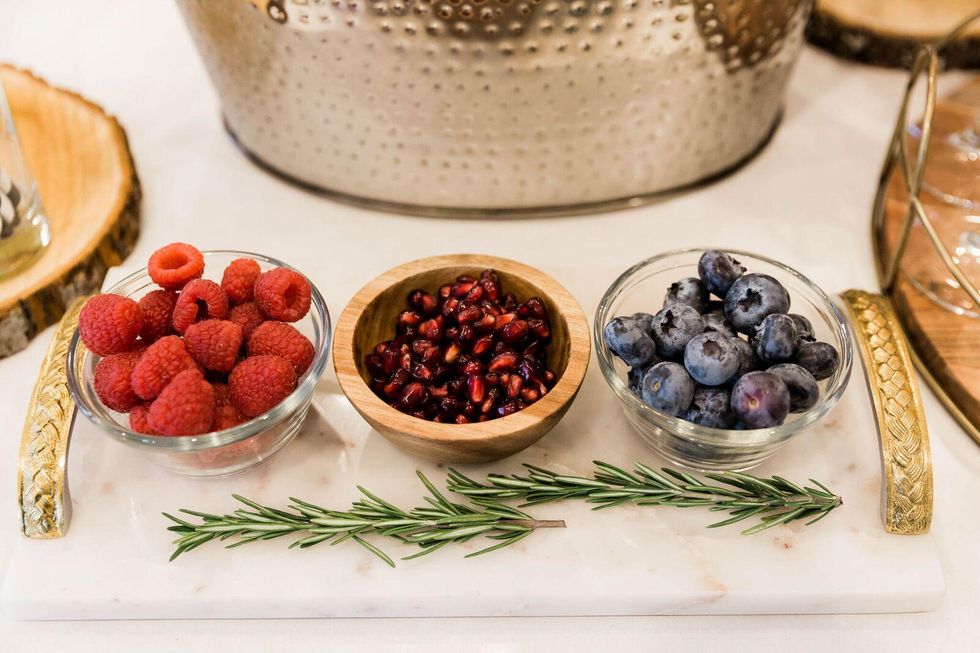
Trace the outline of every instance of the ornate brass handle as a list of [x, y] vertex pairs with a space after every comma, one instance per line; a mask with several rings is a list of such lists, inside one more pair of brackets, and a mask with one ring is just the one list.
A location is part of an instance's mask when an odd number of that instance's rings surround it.
[[886, 531], [898, 534], [914, 535], [929, 532], [933, 509], [933, 480], [930, 448], [920, 391], [904, 335], [888, 299], [880, 295], [858, 290], [848, 290], [842, 294], [852, 318], [876, 415], [882, 460], [882, 517]]
[[80, 297], [70, 306], [58, 326], [43, 362], [32, 395], [21, 440], [18, 475], [18, 495], [21, 511], [21, 531], [28, 538], [49, 539], [65, 536], [71, 515], [71, 502], [67, 478], [67, 456], [75, 405], [67, 386], [66, 360], [71, 339], [77, 325], [80, 311], [87, 297]]

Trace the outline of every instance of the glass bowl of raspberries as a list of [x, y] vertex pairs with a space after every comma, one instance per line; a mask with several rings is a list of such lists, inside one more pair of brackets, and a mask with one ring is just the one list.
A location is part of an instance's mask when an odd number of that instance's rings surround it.
[[733, 251], [687, 249], [671, 251], [645, 260], [626, 270], [604, 294], [595, 316], [593, 335], [603, 377], [620, 399], [629, 423], [649, 446], [668, 460], [702, 470], [745, 470], [766, 461], [789, 440], [817, 422], [831, 410], [845, 390], [852, 364], [852, 347], [848, 324], [841, 310], [819, 287], [795, 270], [763, 256]]
[[143, 452], [154, 462], [179, 474], [206, 477], [229, 476], [260, 464], [286, 445], [300, 431], [316, 385], [325, 370], [331, 330], [330, 317], [321, 294], [305, 276], [283, 262], [256, 254], [233, 251], [200, 251], [186, 243], [173, 243], [154, 252], [146, 266], [85, 303], [70, 348], [67, 365], [69, 387], [80, 411], [111, 437]]

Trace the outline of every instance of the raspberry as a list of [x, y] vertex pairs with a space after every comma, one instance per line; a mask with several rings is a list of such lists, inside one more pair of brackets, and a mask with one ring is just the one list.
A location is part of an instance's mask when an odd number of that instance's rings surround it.
[[101, 294], [89, 298], [79, 315], [79, 327], [81, 339], [89, 350], [98, 355], [105, 356], [131, 350], [142, 328], [144, 320], [142, 312], [138, 304], [131, 299], [112, 294]]
[[148, 347], [134, 367], [132, 374], [132, 387], [136, 394], [143, 399], [149, 400], [157, 397], [176, 375], [185, 370], [198, 370], [197, 364], [187, 351], [183, 342], [178, 336], [165, 336]]
[[193, 246], [183, 243], [173, 243], [158, 250], [151, 255], [147, 267], [149, 275], [154, 282], [166, 290], [179, 290], [190, 281], [202, 276], [204, 269], [204, 259], [202, 253]]
[[212, 281], [201, 279], [194, 279], [186, 284], [177, 299], [174, 310], [172, 320], [174, 329], [181, 334], [193, 323], [207, 319], [224, 319], [228, 312], [228, 303], [226, 295], [219, 285]]
[[261, 273], [260, 265], [252, 259], [240, 258], [233, 261], [224, 271], [221, 284], [229, 300], [230, 304], [235, 305], [253, 301], [254, 293], [254, 286]]
[[206, 320], [190, 325], [184, 333], [184, 344], [189, 354], [202, 366], [206, 369], [220, 372], [230, 372], [234, 367], [237, 361], [243, 338], [241, 326], [226, 320]]
[[248, 302], [234, 307], [230, 310], [228, 319], [242, 327], [243, 338], [246, 342], [255, 328], [267, 320], [267, 318], [255, 302]]
[[163, 435], [172, 436], [186, 436], [207, 433], [214, 419], [215, 407], [215, 394], [213, 388], [197, 370], [185, 370], [177, 375], [151, 404], [147, 421], [151, 427]]
[[229, 386], [233, 402], [243, 414], [249, 417], [255, 417], [273, 408], [286, 398], [296, 386], [296, 377], [292, 364], [279, 356], [269, 355], [261, 355], [248, 358], [238, 364], [229, 376]]
[[311, 301], [311, 286], [305, 277], [296, 271], [286, 268], [277, 268], [261, 274], [255, 285], [255, 300], [261, 310], [272, 319], [281, 320], [287, 322], [295, 322], [303, 318], [310, 309]]
[[293, 366], [297, 376], [301, 376], [309, 369], [314, 357], [314, 348], [310, 340], [291, 325], [284, 322], [268, 321], [262, 324], [252, 332], [247, 344], [248, 356], [263, 355], [277, 355], [289, 361]]
[[176, 292], [164, 290], [153, 290], [139, 300], [139, 305], [144, 317], [144, 322], [140, 335], [143, 340], [151, 343], [162, 337], [173, 333], [172, 320], [172, 314], [178, 296]]
[[211, 426], [211, 431], [218, 431], [228, 429], [241, 424], [249, 420], [238, 409], [231, 400], [230, 389], [226, 384], [214, 384], [215, 398], [215, 415], [214, 420]]
[[135, 432], [147, 435], [159, 435], [156, 431], [149, 426], [148, 417], [150, 407], [150, 403], [142, 403], [134, 406], [129, 414], [129, 420], [130, 428]]
[[108, 356], [100, 360], [95, 370], [93, 384], [97, 395], [103, 404], [109, 409], [120, 412], [128, 412], [140, 402], [140, 398], [134, 393], [131, 382], [132, 371], [141, 355], [141, 352], [127, 352]]

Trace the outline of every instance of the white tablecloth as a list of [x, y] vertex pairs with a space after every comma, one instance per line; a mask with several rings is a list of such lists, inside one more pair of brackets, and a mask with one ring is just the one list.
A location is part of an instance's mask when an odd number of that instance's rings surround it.
[[[980, 628], [980, 448], [956, 425], [928, 392], [925, 404], [933, 434], [936, 481], [935, 532], [949, 589], [943, 608], [928, 614], [861, 616], [484, 619], [18, 623], [0, 618], [0, 650], [67, 650], [259, 650], [439, 650], [585, 649], [606, 650], [629, 647], [683, 650], [725, 646], [733, 650], [887, 650], [975, 650]], [[365, 213], [312, 197], [258, 172], [239, 155], [220, 127], [217, 101], [175, 7], [167, 1], [114, 3], [107, 0], [45, 0], [8, 4], [0, 14], [0, 59], [28, 67], [53, 83], [77, 90], [117, 115], [127, 129], [145, 191], [143, 234], [134, 256], [144, 260], [156, 245], [180, 238], [208, 247], [224, 246], [220, 226], [247, 225], [253, 228], [234, 233], [234, 246], [293, 259], [283, 238], [272, 252], [262, 228], [273, 211], [281, 228], [301, 230], [303, 222], [325, 215], [359, 220], [361, 233], [383, 234], [384, 221], [413, 219]], [[657, 243], [657, 222], [669, 214], [672, 202], [703, 203], [706, 219], [712, 219], [713, 242], [752, 249], [761, 229], [775, 230], [762, 240], [827, 242], [808, 262], [818, 281], [833, 290], [870, 284], [873, 277], [868, 240], [868, 212], [876, 177], [904, 81], [903, 74], [841, 62], [809, 48], [801, 59], [788, 96], [785, 120], [768, 149], [747, 167], [710, 188], [640, 209], [644, 220], [629, 223], [649, 225], [650, 252], [699, 241]], [[0, 576], [9, 562], [11, 545], [18, 536], [14, 478], [19, 437], [31, 386], [49, 339], [43, 333], [27, 350], [0, 362], [0, 421], [6, 435], [0, 439], [0, 489]], [[758, 216], [758, 220], [725, 221], [724, 212], [734, 203]], [[570, 257], [592, 255], [583, 239], [567, 239]], [[821, 217], [832, 214], [848, 230], [823, 225]], [[203, 237], [195, 238], [202, 219], [210, 222]], [[467, 227], [452, 225], [461, 240]], [[452, 249], [455, 239], [443, 239], [442, 245]]]

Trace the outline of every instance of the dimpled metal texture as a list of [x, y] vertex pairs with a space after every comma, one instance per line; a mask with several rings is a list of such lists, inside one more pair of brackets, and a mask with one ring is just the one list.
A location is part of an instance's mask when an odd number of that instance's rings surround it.
[[222, 101], [226, 124], [244, 149], [266, 166], [298, 181], [364, 204], [416, 213], [573, 211], [619, 201], [637, 203], [637, 198], [693, 183], [730, 168], [754, 153], [774, 127], [811, 4], [804, 0], [176, 0]]

